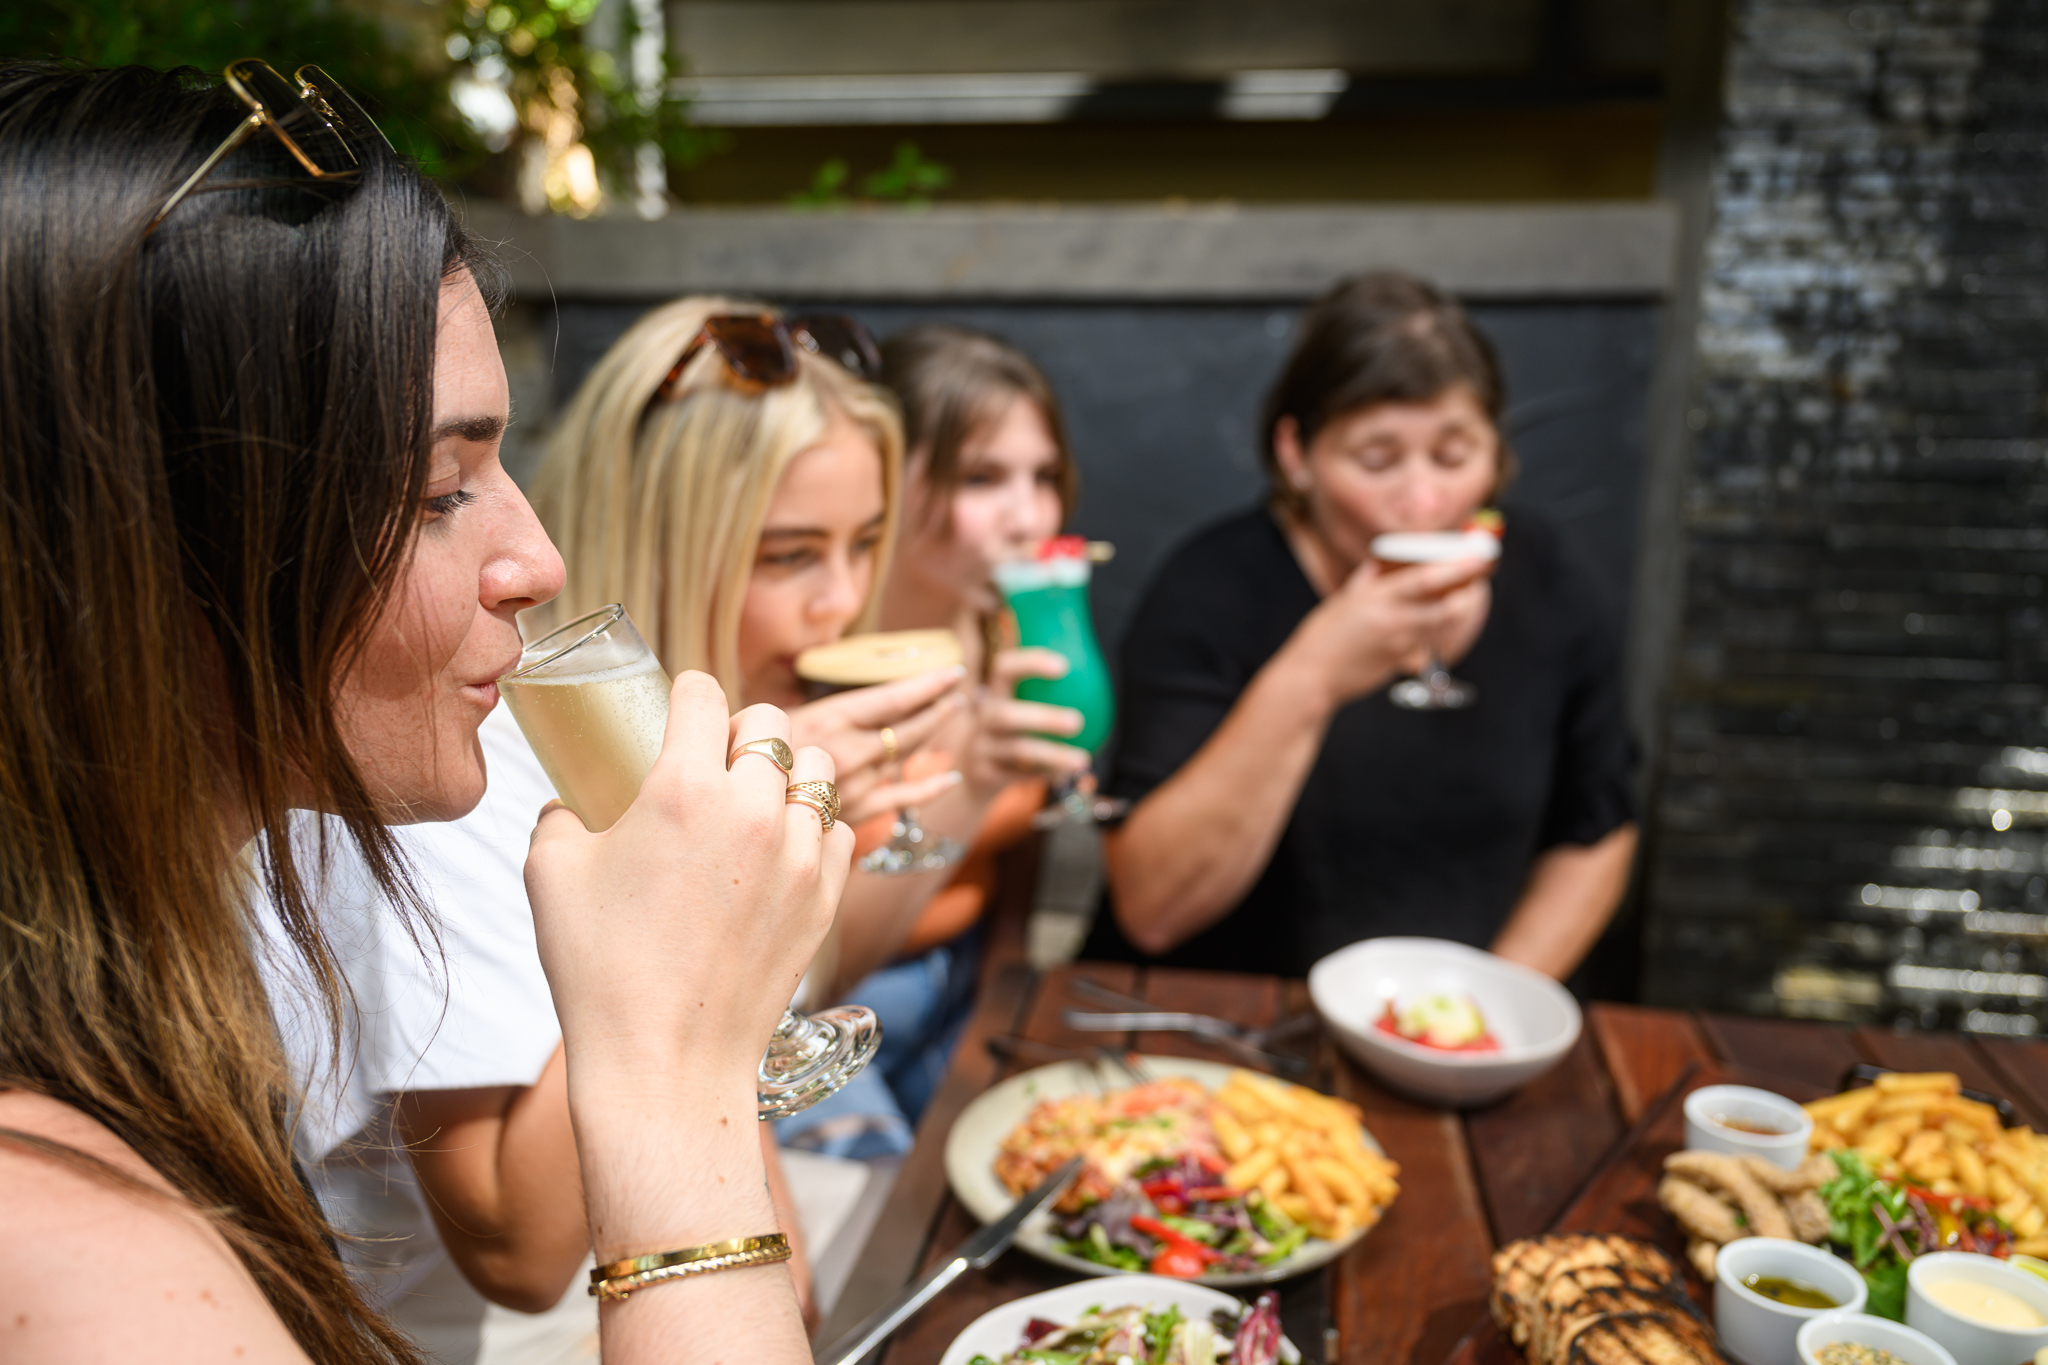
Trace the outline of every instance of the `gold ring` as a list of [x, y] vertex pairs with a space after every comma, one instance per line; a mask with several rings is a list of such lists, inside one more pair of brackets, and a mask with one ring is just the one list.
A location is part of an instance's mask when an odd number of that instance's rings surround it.
[[728, 770], [732, 767], [738, 757], [750, 753], [766, 757], [788, 777], [794, 765], [794, 754], [788, 743], [779, 738], [765, 738], [744, 743], [733, 750], [728, 759]]
[[881, 727], [878, 733], [883, 747], [885, 761], [892, 762], [898, 757], [899, 749], [898, 740], [893, 728], [885, 725]]
[[829, 832], [836, 824], [840, 810], [840, 796], [835, 783], [825, 781], [806, 781], [791, 784], [786, 791], [786, 803], [804, 804], [817, 812], [821, 818], [823, 831]]

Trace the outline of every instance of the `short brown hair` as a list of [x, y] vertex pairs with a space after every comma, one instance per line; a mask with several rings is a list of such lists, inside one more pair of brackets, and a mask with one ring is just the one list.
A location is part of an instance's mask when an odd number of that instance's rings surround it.
[[[1274, 500], [1284, 509], [1297, 510], [1300, 496], [1280, 475], [1273, 438], [1280, 419], [1293, 417], [1304, 449], [1323, 426], [1340, 415], [1384, 403], [1429, 402], [1461, 384], [1471, 390], [1498, 434], [1505, 405], [1505, 390], [1493, 345], [1455, 301], [1431, 285], [1401, 272], [1383, 271], [1346, 278], [1313, 303], [1303, 317], [1295, 346], [1264, 404], [1262, 459], [1268, 471]], [[1513, 476], [1516, 461], [1502, 436], [1494, 497], [1498, 497]]]
[[1039, 407], [1060, 457], [1056, 476], [1063, 517], [1072, 513], [1078, 494], [1078, 479], [1057, 401], [1045, 375], [1023, 351], [996, 337], [950, 324], [925, 324], [902, 331], [882, 345], [883, 383], [895, 393], [903, 408], [905, 446], [914, 458], [921, 458], [925, 484], [935, 492], [949, 493], [959, 485], [961, 450], [977, 431], [998, 417], [1007, 402], [1022, 396]]

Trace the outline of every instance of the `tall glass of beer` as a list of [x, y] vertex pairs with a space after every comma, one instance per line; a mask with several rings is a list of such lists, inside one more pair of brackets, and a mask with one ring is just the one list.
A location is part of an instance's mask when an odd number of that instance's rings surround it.
[[[499, 681], [500, 691], [559, 796], [593, 832], [610, 828], [628, 809], [661, 750], [669, 707], [669, 679], [621, 605], [613, 603], [526, 645], [518, 667]], [[872, 1059], [882, 1036], [878, 1019], [863, 1006], [842, 1006], [805, 1017], [786, 1010], [758, 1070], [759, 1116], [765, 1120], [799, 1112], [841, 1088]]]

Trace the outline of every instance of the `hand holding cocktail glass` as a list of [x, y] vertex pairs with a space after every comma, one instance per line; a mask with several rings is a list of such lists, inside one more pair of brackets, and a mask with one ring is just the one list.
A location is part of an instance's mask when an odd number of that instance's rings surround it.
[[[1046, 542], [1033, 559], [996, 565], [994, 579], [1015, 617], [1021, 646], [1055, 652], [1065, 660], [1066, 670], [1055, 678], [1027, 678], [1015, 686], [1019, 700], [1072, 710], [1082, 718], [1078, 733], [1048, 735], [1093, 756], [1110, 735], [1115, 716], [1114, 694], [1106, 664], [1092, 624], [1089, 596], [1093, 557], [1107, 557], [1110, 547], [1092, 545], [1078, 537], [1062, 536]], [[1073, 768], [1060, 774], [1051, 804], [1036, 823], [1042, 828], [1065, 822], [1090, 823], [1119, 818], [1129, 803], [1095, 796], [1092, 781]]]
[[1422, 675], [1439, 650], [1460, 658], [1482, 628], [1491, 602], [1487, 580], [1495, 564], [1481, 557], [1468, 558], [1407, 564], [1368, 558], [1326, 594], [1283, 647], [1315, 679], [1332, 704], [1342, 705], [1404, 681], [1402, 674]]
[[[851, 699], [865, 695], [870, 698], [943, 670], [955, 683], [962, 676], [960, 643], [950, 630], [934, 629], [873, 633], [851, 636], [803, 651], [795, 661], [795, 671], [810, 692], [823, 699], [801, 709], [846, 699], [841, 705], [869, 706]], [[965, 857], [966, 846], [957, 839], [929, 834], [922, 826], [915, 802], [948, 789], [957, 779], [943, 773], [914, 775], [899, 767], [902, 779], [897, 785], [896, 818], [889, 841], [865, 854], [857, 865], [860, 871], [887, 877], [942, 869]], [[870, 708], [852, 713], [880, 724], [865, 741], [877, 746], [872, 755], [892, 767], [919, 747], [918, 727], [907, 726], [901, 733], [887, 718], [888, 712]]]
[[[1456, 532], [1412, 532], [1383, 534], [1374, 538], [1370, 553], [1383, 565], [1419, 565], [1474, 561], [1489, 563], [1499, 558], [1499, 536], [1486, 529], [1468, 529]], [[1434, 639], [1416, 676], [1399, 680], [1389, 688], [1389, 698], [1396, 707], [1418, 711], [1464, 709], [1477, 700], [1476, 688], [1452, 677], [1440, 659]]]
[[961, 775], [949, 765], [931, 777], [905, 778], [902, 760], [926, 747], [944, 725], [968, 704], [959, 687], [965, 672], [957, 665], [932, 668], [896, 681], [842, 691], [805, 704], [790, 712], [794, 744], [818, 746], [834, 757], [845, 822], [857, 825], [878, 814], [935, 800], [959, 783]]
[[[637, 796], [657, 765], [665, 768], [680, 729], [704, 727], [701, 714], [671, 722], [670, 697], [717, 689], [708, 679], [686, 674], [673, 688], [621, 607], [615, 605], [590, 614], [527, 646], [518, 669], [500, 681], [500, 689], [558, 793], [590, 833], [603, 833], [634, 816]], [[666, 781], [668, 801], [717, 805], [729, 799], [724, 786], [777, 786], [783, 791], [782, 835], [796, 844], [825, 835], [823, 858], [831, 873], [831, 898], [817, 932], [821, 938], [842, 887], [851, 834], [839, 831], [830, 757], [806, 748], [800, 760], [785, 739], [771, 733], [751, 742], [744, 732], [768, 719], [786, 735], [788, 721], [772, 708], [750, 708], [734, 718], [726, 785]], [[758, 1109], [764, 1119], [798, 1112], [840, 1088], [872, 1058], [881, 1036], [873, 1012], [851, 1005], [800, 1018], [785, 1008], [758, 1070]], [[662, 852], [636, 889], [619, 900], [613, 932], [628, 933], [665, 909], [659, 859], [681, 860], [689, 875], [671, 872], [679, 884], [705, 882], [701, 869], [743, 861], [748, 849], [706, 845]], [[745, 878], [709, 878], [721, 898], [761, 894]], [[766, 837], [756, 825], [725, 834], [737, 844]], [[616, 846], [627, 851], [645, 843], [638, 828]], [[712, 913], [716, 906], [686, 904], [675, 907], [680, 913]], [[757, 965], [773, 961], [775, 953], [737, 958]], [[797, 982], [793, 976], [779, 998], [786, 1003]], [[669, 803], [647, 821], [675, 815]], [[707, 813], [702, 823], [717, 828], [721, 821]]]

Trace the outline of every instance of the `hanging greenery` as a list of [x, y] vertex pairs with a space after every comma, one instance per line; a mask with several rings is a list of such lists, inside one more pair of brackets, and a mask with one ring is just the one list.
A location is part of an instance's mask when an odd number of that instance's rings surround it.
[[436, 177], [491, 196], [518, 197], [530, 211], [594, 212], [608, 196], [655, 212], [665, 188], [667, 166], [687, 167], [726, 145], [725, 135], [689, 125], [685, 103], [668, 92], [671, 63], [662, 32], [659, 0], [437, 0], [380, 21], [326, 0], [8, 0], [0, 6], [0, 54], [104, 66], [139, 64], [163, 70], [188, 65], [212, 75], [239, 57], [260, 56], [287, 73], [305, 62], [322, 66], [361, 100], [395, 144]]

